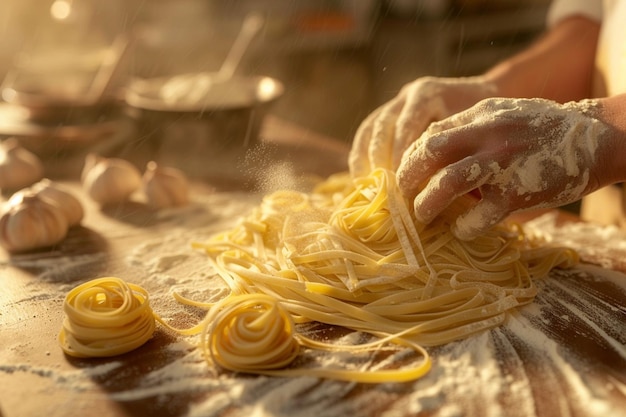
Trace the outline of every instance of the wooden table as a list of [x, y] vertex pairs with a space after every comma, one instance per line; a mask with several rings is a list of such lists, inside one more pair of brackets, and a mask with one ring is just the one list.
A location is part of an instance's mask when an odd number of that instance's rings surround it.
[[156, 213], [146, 209], [140, 197], [114, 210], [102, 211], [84, 195], [75, 181], [66, 183], [83, 202], [87, 212], [82, 226], [72, 230], [66, 240], [53, 250], [10, 257], [0, 252], [0, 268], [3, 287], [0, 293], [0, 409], [3, 417], [58, 416], [114, 417], [131, 416], [332, 416], [597, 417], [624, 417], [626, 410], [626, 285], [625, 267], [620, 261], [626, 254], [626, 243], [615, 233], [608, 237], [606, 230], [591, 226], [582, 229], [548, 222], [534, 226], [579, 248], [588, 262], [570, 271], [554, 271], [548, 279], [538, 282], [541, 290], [535, 302], [510, 315], [504, 326], [464, 340], [429, 350], [435, 363], [428, 376], [411, 383], [370, 385], [322, 380], [306, 377], [291, 379], [239, 375], [210, 369], [193, 344], [194, 339], [180, 336], [159, 326], [152, 340], [131, 353], [108, 359], [76, 359], [65, 356], [55, 341], [63, 319], [62, 304], [66, 292], [83, 281], [102, 276], [117, 276], [144, 286], [150, 292], [153, 309], [174, 325], [193, 325], [204, 313], [181, 305], [171, 297], [174, 290], [196, 299], [217, 298], [224, 294], [221, 282], [213, 276], [204, 255], [190, 248], [190, 242], [232, 225], [237, 216], [256, 204], [278, 174], [308, 182], [312, 175], [324, 176], [345, 168], [346, 147], [270, 117], [262, 134], [273, 150], [264, 161], [257, 161], [268, 175], [258, 178], [254, 186], [234, 189], [211, 183], [196, 184], [190, 207]]

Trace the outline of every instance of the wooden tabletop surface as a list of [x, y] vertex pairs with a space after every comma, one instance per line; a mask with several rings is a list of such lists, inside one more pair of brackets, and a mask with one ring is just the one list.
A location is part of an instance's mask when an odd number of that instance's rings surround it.
[[[412, 383], [371, 385], [323, 380], [307, 377], [289, 379], [239, 375], [210, 368], [194, 346], [194, 340], [159, 327], [151, 340], [133, 352], [107, 359], [76, 359], [65, 356], [55, 341], [63, 319], [62, 301], [69, 290], [80, 283], [100, 276], [116, 276], [141, 285], [150, 292], [153, 310], [172, 323], [183, 326], [199, 321], [203, 312], [177, 304], [171, 295], [176, 290], [192, 298], [218, 298], [225, 293], [222, 285], [212, 274], [204, 255], [190, 248], [190, 242], [231, 226], [238, 216], [256, 204], [265, 189], [277, 175], [305, 180], [345, 169], [346, 147], [276, 119], [268, 118], [262, 135], [273, 147], [260, 162], [266, 179], [257, 174], [253, 187], [231, 188], [207, 182], [195, 184], [191, 204], [183, 209], [158, 212], [148, 210], [139, 198], [105, 212], [87, 198], [76, 181], [65, 181], [86, 207], [86, 216], [81, 226], [71, 230], [64, 242], [52, 250], [11, 256], [0, 252], [0, 330], [0, 414], [4, 417], [57, 416], [110, 417], [133, 416], [331, 416], [546, 417], [622, 417], [626, 413], [626, 269], [621, 262], [626, 258], [626, 243], [618, 232], [587, 225], [583, 228], [546, 222], [535, 226], [580, 249], [585, 262], [570, 271], [555, 271], [546, 279], [538, 282], [541, 291], [534, 302], [511, 314], [503, 326], [461, 341], [430, 349], [434, 366], [427, 376]], [[320, 357], [321, 364], [342, 358]]]

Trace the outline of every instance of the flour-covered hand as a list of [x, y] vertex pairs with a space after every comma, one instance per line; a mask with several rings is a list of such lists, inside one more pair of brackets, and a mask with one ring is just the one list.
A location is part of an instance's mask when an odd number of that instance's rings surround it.
[[449, 78], [424, 77], [405, 85], [396, 97], [377, 109], [362, 122], [355, 136], [349, 160], [351, 174], [355, 177], [367, 175], [375, 168], [396, 169], [406, 148], [424, 132], [430, 123], [441, 120], [451, 115], [469, 108], [481, 100], [496, 95], [497, 91], [495, 84], [485, 78], [484, 77]]
[[524, 209], [560, 206], [574, 201], [608, 183], [608, 179], [603, 177], [600, 166], [610, 153], [605, 139], [611, 128], [596, 117], [599, 107], [595, 101], [574, 102], [563, 105], [548, 100], [491, 98], [482, 101], [470, 109], [433, 124], [405, 153], [397, 173], [398, 183], [405, 196], [414, 199], [414, 210], [418, 221], [428, 224], [460, 196], [478, 190], [481, 197], [476, 204], [457, 218], [452, 230], [459, 239], [470, 240], [502, 220], [510, 213]]

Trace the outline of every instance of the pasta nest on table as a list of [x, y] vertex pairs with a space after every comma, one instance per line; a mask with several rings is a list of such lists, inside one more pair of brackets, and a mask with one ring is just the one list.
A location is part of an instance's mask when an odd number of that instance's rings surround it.
[[103, 357], [114, 356], [131, 351], [142, 345], [151, 338], [155, 329], [155, 317], [149, 303], [148, 291], [139, 286], [115, 277], [105, 277], [92, 280], [76, 287], [67, 294], [63, 306], [65, 317], [59, 337], [59, 343], [66, 354], [76, 357]]

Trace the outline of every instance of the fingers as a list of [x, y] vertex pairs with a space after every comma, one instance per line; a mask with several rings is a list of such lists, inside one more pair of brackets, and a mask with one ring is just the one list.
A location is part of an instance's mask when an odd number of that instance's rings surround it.
[[392, 154], [394, 147], [395, 125], [400, 111], [404, 104], [404, 100], [403, 96], [399, 96], [389, 102], [373, 111], [361, 124], [357, 130], [349, 156], [348, 161], [350, 171], [353, 177], [367, 176], [373, 169], [380, 167], [387, 169], [392, 169], [393, 159]]
[[417, 220], [425, 224], [429, 223], [443, 212], [458, 199], [476, 189], [481, 189], [482, 199], [459, 216], [451, 227], [451, 231], [459, 240], [470, 240], [482, 234], [505, 218], [509, 212], [508, 202], [502, 193], [498, 192], [498, 187], [489, 185], [489, 182], [495, 174], [493, 164], [486, 168], [481, 167], [475, 159], [468, 158], [443, 169], [430, 179], [427, 186], [417, 195], [414, 201], [414, 211]]
[[366, 175], [376, 168], [382, 168], [394, 170], [398, 167], [405, 149], [420, 136], [430, 123], [443, 117], [446, 113], [446, 106], [443, 99], [432, 92], [425, 94], [421, 92], [426, 81], [407, 85], [396, 97], [374, 111], [362, 122], [356, 133], [349, 157], [349, 166], [353, 177]]
[[449, 165], [443, 168], [430, 178], [425, 186], [414, 199], [414, 208], [416, 219], [425, 224], [429, 223], [456, 200], [461, 196], [467, 194], [483, 185], [493, 176], [493, 171], [491, 167], [483, 168], [475, 158], [468, 157], [458, 162]]
[[423, 95], [413, 94], [408, 95], [404, 106], [400, 112], [396, 124], [394, 147], [392, 151], [392, 157], [393, 167], [397, 167], [401, 164], [401, 159], [405, 151], [414, 141], [418, 139], [421, 135], [433, 121], [442, 119], [446, 113], [446, 107], [442, 97], [426, 97]]
[[424, 186], [426, 181], [440, 169], [451, 163], [456, 162], [451, 158], [449, 159], [445, 158], [451, 154], [438, 152], [435, 149], [442, 146], [435, 143], [439, 141], [446, 142], [448, 138], [441, 136], [432, 137], [425, 138], [426, 134], [424, 134], [407, 149], [401, 162], [396, 174], [397, 183], [403, 195], [407, 198], [413, 198]]
[[373, 124], [368, 152], [368, 156], [371, 162], [372, 168], [377, 168], [394, 169], [393, 160], [393, 151], [394, 147], [396, 123], [399, 115], [404, 105], [405, 101], [402, 95], [391, 101], [383, 107], [374, 120]]
[[[486, 99], [467, 110], [431, 124], [418, 140], [414, 142], [404, 154], [397, 172], [398, 185], [405, 198], [413, 199], [416, 219], [423, 223], [429, 223], [461, 196], [477, 189], [483, 198], [455, 220], [452, 231], [461, 240], [471, 239], [499, 222], [511, 212], [536, 207], [552, 207], [580, 198], [588, 188], [590, 167], [594, 167], [595, 148], [589, 149], [588, 144], [597, 142], [598, 133], [596, 121], [582, 118], [580, 114], [550, 101], [534, 101], [519, 99]], [[458, 208], [458, 204], [446, 213], [448, 220]]]
[[[424, 186], [427, 180], [433, 176], [439, 171], [455, 163], [469, 155], [473, 155], [473, 150], [470, 143], [456, 139], [465, 135], [462, 127], [431, 136], [427, 131], [406, 150], [397, 172], [397, 183], [403, 195], [408, 198], [413, 198]], [[450, 172], [449, 168], [444, 172]]]
[[460, 197], [480, 188], [482, 195], [482, 199], [457, 218], [452, 227], [453, 234], [463, 240], [470, 240], [502, 220], [508, 213], [508, 204], [490, 183], [501, 170], [499, 164], [487, 156], [497, 148], [489, 146], [489, 153], [481, 147], [488, 143], [491, 134], [476, 121], [479, 116], [475, 111], [469, 110], [432, 124], [422, 136], [407, 149], [397, 172], [398, 185], [405, 196], [411, 199], [414, 195], [414, 210], [417, 221], [427, 224], [440, 215], [454, 202]]
[[[349, 159], [350, 171], [354, 177], [366, 175], [374, 169], [379, 167], [394, 170], [400, 165], [406, 148], [417, 139], [433, 122], [444, 119], [452, 113], [466, 109], [495, 92], [494, 87], [481, 78], [449, 79], [441, 79], [433, 77], [424, 77], [404, 86], [398, 95], [368, 116], [357, 131]], [[439, 131], [450, 128], [441, 124]]]
[[368, 175], [371, 170], [371, 166], [368, 154], [369, 150], [370, 141], [372, 137], [372, 133], [374, 121], [382, 110], [383, 109], [379, 108], [374, 111], [362, 122], [357, 130], [349, 155], [348, 160], [349, 169], [353, 177], [359, 177]]
[[413, 198], [422, 187], [425, 181], [441, 169], [478, 152], [482, 143], [493, 135], [479, 122], [481, 115], [474, 107], [470, 109], [456, 114], [440, 121], [432, 123], [419, 139], [413, 142], [405, 152], [397, 171], [397, 179], [400, 189], [407, 198]]

